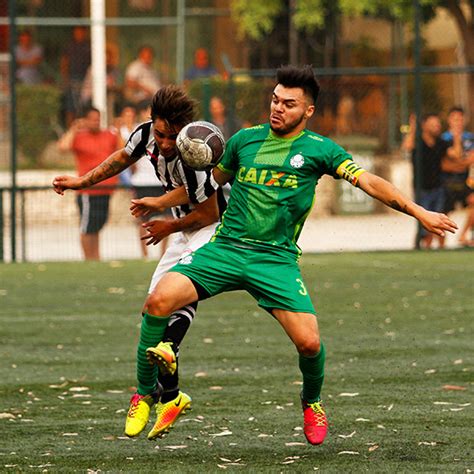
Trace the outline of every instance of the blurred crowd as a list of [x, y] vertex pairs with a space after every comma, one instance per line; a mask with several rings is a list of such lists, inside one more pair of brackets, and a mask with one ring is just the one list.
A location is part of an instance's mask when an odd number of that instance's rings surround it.
[[[153, 95], [164, 83], [158, 72], [154, 48], [145, 44], [139, 47], [135, 58], [121, 69], [118, 58], [118, 46], [109, 42], [106, 46], [106, 76], [107, 102], [109, 106], [108, 115], [113, 118], [126, 106], [140, 107], [141, 103], [150, 101]], [[91, 67], [91, 47], [88, 28], [84, 26], [75, 26], [72, 31], [70, 40], [65, 44], [60, 55], [59, 78], [63, 91], [62, 112], [64, 125], [68, 127], [91, 106], [93, 90]], [[50, 81], [48, 67], [43, 48], [35, 39], [32, 30], [24, 29], [19, 32], [17, 45], [15, 49], [17, 82], [29, 85], [35, 85]], [[194, 53], [193, 63], [185, 74], [186, 81], [202, 78], [218, 76], [218, 71], [211, 63], [207, 49], [199, 46]]]
[[[402, 143], [402, 150], [410, 155], [413, 161], [414, 177], [414, 186], [417, 191], [417, 203], [429, 210], [448, 214], [460, 207], [467, 209], [466, 219], [461, 225], [458, 238], [461, 246], [474, 247], [473, 231], [474, 227], [474, 134], [466, 129], [466, 115], [462, 107], [455, 106], [450, 109], [447, 118], [447, 128], [443, 131], [442, 124], [439, 114], [434, 112], [425, 114], [421, 120], [421, 147], [417, 157], [416, 144], [416, 117], [411, 115], [409, 130]], [[431, 248], [434, 244], [434, 236], [419, 228], [415, 244], [417, 248]], [[437, 237], [438, 247], [444, 248], [444, 237]]]
[[[432, 211], [449, 213], [458, 208], [467, 208], [467, 216], [459, 234], [459, 243], [464, 246], [474, 246], [473, 232], [474, 224], [474, 134], [466, 129], [466, 113], [461, 107], [452, 107], [446, 118], [447, 127], [444, 131], [439, 113], [428, 113], [420, 120], [422, 145], [418, 161], [415, 153], [416, 135], [416, 121], [414, 115], [410, 120], [409, 130], [403, 139], [402, 150], [413, 159], [417, 203]], [[118, 66], [118, 48], [112, 44], [106, 44], [106, 78], [108, 113], [115, 138], [106, 138], [118, 148], [123, 147], [136, 125], [149, 119], [149, 105], [154, 94], [164, 84], [155, 63], [155, 52], [153, 46], [145, 44], [138, 48], [135, 58], [121, 70]], [[91, 69], [91, 47], [87, 27], [75, 25], [69, 42], [63, 48], [60, 59], [60, 73], [63, 90], [62, 112], [64, 125], [70, 138], [92, 129], [92, 141], [99, 140], [95, 126], [91, 128], [90, 113], [97, 119], [97, 113], [91, 109], [93, 89]], [[44, 55], [42, 46], [36, 42], [31, 30], [20, 31], [15, 52], [17, 64], [17, 81], [29, 85], [39, 84], [47, 80], [43, 73]], [[135, 167], [120, 176], [120, 183], [131, 188], [134, 195], [158, 195], [164, 191], [158, 189], [156, 179], [150, 174], [147, 166], [145, 173], [139, 160]], [[220, 128], [227, 140], [237, 129], [250, 124], [240, 122], [234, 117], [229, 117], [222, 97], [213, 96], [208, 99], [208, 119]], [[193, 65], [185, 72], [185, 88], [194, 79], [219, 76], [218, 70], [212, 65], [207, 49], [200, 47], [194, 52]], [[349, 96], [342, 96], [337, 109], [336, 133], [342, 135], [352, 132], [354, 119], [354, 100]], [[436, 243], [441, 249], [444, 245], [443, 238], [435, 239], [420, 228], [415, 242], [416, 248], [432, 248]], [[62, 137], [63, 150], [70, 149], [80, 156], [82, 152], [75, 147], [73, 139], [66, 143]], [[142, 245], [143, 256], [147, 253], [146, 246]], [[104, 159], [107, 155], [103, 154], [94, 161]], [[369, 110], [374, 109], [372, 100]], [[324, 119], [319, 125], [324, 126]]]
[[[62, 152], [71, 152], [74, 156], [77, 173], [81, 176], [98, 165], [115, 151], [123, 148], [138, 125], [149, 120], [151, 100], [163, 84], [155, 64], [155, 54], [152, 45], [143, 45], [138, 49], [136, 58], [125, 66], [122, 79], [118, 65], [116, 49], [109, 43], [106, 47], [106, 83], [109, 126], [102, 129], [100, 111], [92, 106], [93, 85], [91, 67], [91, 49], [87, 29], [77, 25], [72, 31], [71, 41], [65, 46], [60, 59], [60, 71], [63, 90], [63, 115], [65, 132], [58, 141], [58, 149]], [[117, 179], [111, 179], [97, 186], [77, 192], [77, 201], [80, 218], [80, 238], [84, 259], [97, 261], [100, 257], [99, 248], [99, 236], [109, 217], [110, 199], [119, 183], [130, 189], [131, 198], [162, 195], [164, 191], [151, 166], [146, 155], [131, 167], [122, 172]], [[40, 84], [45, 81], [41, 65], [44, 60], [42, 47], [35, 43], [30, 30], [23, 30], [19, 35], [19, 41], [16, 49], [17, 69], [17, 80], [23, 84], [32, 85]], [[241, 126], [240, 122], [229, 120], [222, 97], [213, 96], [209, 102], [209, 117], [221, 130], [227, 139]], [[195, 79], [217, 76], [219, 71], [210, 64], [206, 48], [199, 48], [195, 51], [193, 64], [185, 74], [186, 84]], [[144, 219], [137, 219], [139, 240], [143, 257], [148, 257], [148, 249], [141, 237], [146, 232], [142, 225]], [[167, 244], [166, 238], [161, 244], [161, 254], [165, 251]]]

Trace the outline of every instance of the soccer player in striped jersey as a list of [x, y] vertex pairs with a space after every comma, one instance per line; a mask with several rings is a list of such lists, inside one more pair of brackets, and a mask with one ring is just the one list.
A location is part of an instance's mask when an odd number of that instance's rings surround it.
[[[191, 398], [179, 390], [177, 362], [179, 346], [195, 315], [198, 302], [192, 302], [176, 309], [167, 319], [157, 319], [149, 314], [150, 301], [157, 283], [169, 269], [208, 241], [213, 234], [220, 215], [227, 206], [221, 190], [216, 194], [211, 182], [211, 172], [197, 172], [185, 167], [177, 154], [176, 139], [178, 132], [194, 118], [195, 102], [176, 86], [168, 86], [160, 89], [154, 96], [151, 106], [151, 120], [141, 124], [134, 130], [124, 148], [112, 154], [98, 166], [80, 177], [58, 176], [53, 181], [54, 190], [61, 195], [67, 189], [84, 189], [119, 173], [130, 166], [143, 156], [148, 156], [151, 163], [150, 172], [155, 173], [167, 193], [153, 201], [155, 210], [167, 208], [167, 200], [175, 195], [186, 196], [186, 204], [171, 207], [174, 219], [157, 219], [144, 224], [150, 231], [145, 237], [147, 244], [153, 243], [163, 235], [172, 235], [171, 242], [153, 274], [144, 308], [137, 354], [137, 392], [132, 396], [126, 420], [125, 433], [130, 437], [136, 436], [146, 427], [152, 406], [156, 404], [157, 420], [148, 436], [149, 440], [159, 437], [169, 429], [180, 414], [190, 407]], [[147, 205], [148, 201], [136, 200], [132, 206], [135, 215], [146, 213], [151, 207]], [[146, 348], [158, 345], [152, 355], [154, 362], [162, 366], [162, 370], [147, 361]]]
[[428, 211], [405, 197], [390, 183], [364, 170], [356, 164], [345, 150], [332, 141], [308, 130], [305, 124], [314, 113], [319, 86], [311, 67], [298, 68], [288, 65], [278, 71], [270, 109], [270, 123], [239, 131], [228, 142], [223, 159], [213, 171], [213, 177], [221, 185], [234, 178], [228, 206], [222, 221], [211, 241], [174, 267], [160, 281], [154, 291], [150, 312], [157, 319], [165, 319], [177, 308], [226, 291], [245, 289], [257, 300], [258, 304], [277, 319], [296, 347], [303, 383], [301, 395], [304, 423], [304, 433], [309, 443], [317, 445], [324, 441], [327, 431], [327, 418], [321, 400], [321, 390], [324, 376], [325, 350], [321, 340], [315, 311], [297, 263], [301, 253], [297, 245], [297, 239], [314, 202], [316, 183], [325, 174], [344, 179], [390, 207], [417, 218], [426, 230], [442, 236], [446, 231], [454, 232], [457, 227], [446, 215]]

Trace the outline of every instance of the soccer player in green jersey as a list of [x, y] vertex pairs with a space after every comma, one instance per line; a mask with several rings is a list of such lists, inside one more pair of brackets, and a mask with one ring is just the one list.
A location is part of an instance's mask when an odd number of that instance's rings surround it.
[[[428, 211], [405, 197], [390, 183], [360, 168], [345, 150], [330, 140], [306, 129], [307, 120], [314, 114], [319, 87], [311, 67], [286, 66], [278, 70], [276, 87], [273, 92], [269, 123], [240, 131], [229, 140], [223, 160], [212, 172], [215, 180], [220, 186], [234, 178], [230, 199], [221, 224], [209, 243], [184, 258], [163, 277], [147, 299], [145, 311], [158, 319], [167, 318], [174, 310], [195, 301], [207, 298], [226, 291], [247, 290], [259, 304], [277, 319], [296, 347], [303, 380], [301, 396], [304, 418], [304, 432], [309, 444], [322, 444], [327, 433], [327, 420], [320, 396], [324, 375], [325, 349], [320, 337], [316, 314], [297, 263], [300, 255], [297, 239], [314, 202], [316, 184], [321, 176], [326, 174], [345, 179], [385, 204], [418, 219], [426, 230], [442, 236], [448, 231], [453, 233], [458, 226], [445, 215]], [[155, 361], [153, 346], [146, 350], [150, 361]]]

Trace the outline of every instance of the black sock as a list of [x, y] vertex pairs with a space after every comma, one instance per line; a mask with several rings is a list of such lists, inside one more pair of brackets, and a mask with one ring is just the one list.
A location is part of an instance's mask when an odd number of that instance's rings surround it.
[[[166, 403], [172, 400], [177, 397], [179, 392], [179, 389], [178, 382], [179, 384], [178, 365], [175, 372], [173, 375], [159, 375], [159, 380], [163, 388], [163, 392], [160, 399], [161, 403]], [[177, 359], [177, 365], [178, 363], [178, 357]]]
[[165, 375], [159, 374], [159, 381], [163, 387], [163, 393], [161, 396], [161, 402], [166, 403], [177, 397], [179, 392], [179, 376], [178, 372], [179, 358], [179, 346], [183, 339], [192, 322], [196, 312], [198, 302], [194, 302], [178, 310], [171, 314], [169, 321], [163, 336], [163, 341], [172, 343], [172, 347], [176, 355], [177, 368], [173, 375]]
[[188, 330], [195, 315], [198, 303], [199, 302], [194, 302], [172, 313], [162, 339], [164, 341], [173, 343], [173, 348], [176, 352], [187, 331]]

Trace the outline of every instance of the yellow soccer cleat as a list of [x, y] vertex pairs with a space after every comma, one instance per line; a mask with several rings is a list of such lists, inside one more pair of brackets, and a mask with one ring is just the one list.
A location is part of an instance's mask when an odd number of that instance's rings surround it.
[[131, 398], [125, 426], [125, 434], [130, 437], [138, 436], [146, 426], [149, 419], [151, 407], [155, 404], [155, 398], [151, 395], [142, 395], [135, 393]]
[[161, 341], [156, 347], [149, 347], [146, 351], [146, 356], [149, 362], [158, 366], [159, 370], [162, 375], [173, 375], [175, 372], [177, 367], [176, 356], [174, 351], [172, 348], [172, 342], [165, 342]]
[[191, 398], [186, 394], [180, 391], [176, 398], [166, 403], [157, 403], [156, 407], [157, 419], [152, 429], [148, 434], [148, 439], [151, 440], [161, 437], [170, 430], [180, 415], [191, 409]]

